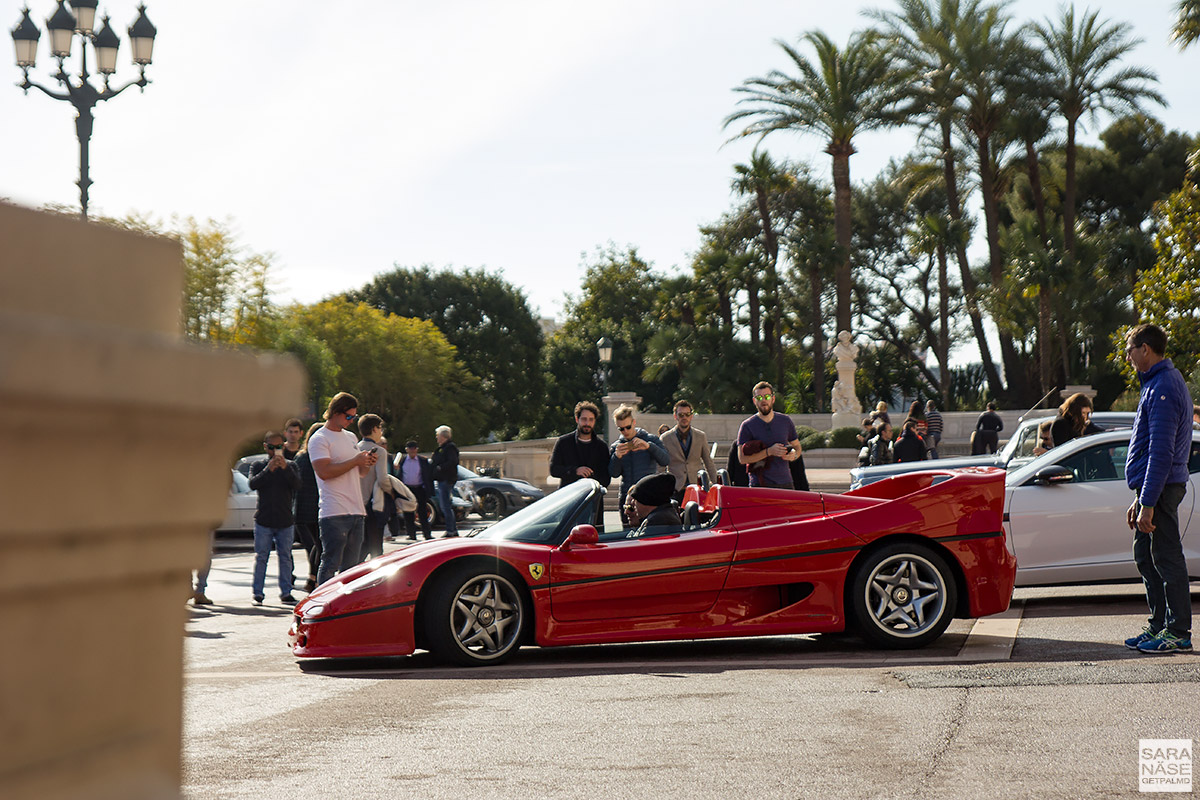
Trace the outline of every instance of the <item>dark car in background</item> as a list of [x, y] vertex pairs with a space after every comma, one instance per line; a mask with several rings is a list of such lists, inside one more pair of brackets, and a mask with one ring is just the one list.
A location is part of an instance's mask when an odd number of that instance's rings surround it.
[[458, 480], [456, 490], [462, 487], [465, 495], [474, 497], [474, 508], [484, 519], [495, 520], [522, 509], [546, 495], [542, 490], [522, 480], [480, 475], [460, 465], [458, 469]]

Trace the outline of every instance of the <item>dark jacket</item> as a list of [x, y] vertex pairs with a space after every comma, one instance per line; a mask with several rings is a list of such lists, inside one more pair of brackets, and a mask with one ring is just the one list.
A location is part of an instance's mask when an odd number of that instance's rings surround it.
[[894, 462], [894, 459], [891, 446], [891, 440], [886, 440], [880, 435], [876, 435], [868, 442], [869, 456], [869, 465], [889, 464]]
[[448, 441], [443, 445], [439, 445], [432, 455], [431, 462], [433, 469], [433, 476], [435, 480], [445, 483], [452, 484], [458, 480], [459, 452], [457, 447], [452, 441]]
[[994, 411], [988, 410], [981, 414], [977, 420], [976, 431], [993, 431], [998, 433], [1003, 430], [1003, 421]]
[[672, 502], [654, 508], [641, 523], [636, 532], [637, 536], [653, 535], [655, 533], [662, 533], [673, 532], [682, 526], [681, 516]]
[[567, 486], [581, 479], [575, 471], [581, 466], [590, 467], [593, 473], [591, 477], [607, 488], [611, 482], [611, 476], [609, 472], [609, 445], [598, 435], [593, 432], [592, 439], [588, 442], [579, 441], [577, 430], [560, 437], [556, 440], [550, 459], [550, 475], [560, 479], [560, 486]]
[[1081, 434], [1076, 433], [1071, 420], [1062, 416], [1058, 416], [1051, 426], [1050, 432], [1053, 444], [1056, 447], [1081, 435], [1086, 436], [1101, 432], [1105, 430], [1090, 421]]
[[896, 462], [908, 462], [926, 460], [927, 452], [923, 439], [913, 430], [902, 431], [900, 436], [894, 441], [892, 449]]
[[319, 514], [319, 488], [309, 454], [306, 449], [300, 453], [293, 462], [299, 471], [300, 483], [295, 495], [295, 521], [302, 523], [317, 525]]
[[639, 427], [635, 432], [635, 437], [645, 440], [649, 445], [649, 449], [630, 453], [623, 458], [619, 458], [616, 453], [616, 446], [623, 441], [619, 439], [610, 446], [609, 474], [615, 477], [620, 474], [622, 481], [622, 499], [630, 487], [643, 477], [653, 474], [657, 471], [655, 464], [666, 467], [669, 462], [669, 456], [658, 437]]
[[731, 485], [738, 486], [749, 486], [749, 477], [745, 465], [741, 464], [736, 446], [731, 447], [727, 461], [726, 469], [730, 477]]
[[249, 481], [250, 489], [257, 491], [257, 506], [254, 518], [256, 523], [265, 527], [276, 528], [284, 528], [294, 525], [293, 507], [294, 495], [300, 484], [300, 474], [294, 462], [286, 461], [283, 469], [268, 470], [270, 459], [252, 463]]
[[[426, 492], [432, 497], [434, 491], [433, 485], [434, 479], [434, 472], [433, 467], [429, 460], [423, 456], [417, 455], [421, 479], [421, 484]], [[402, 466], [407, 457], [407, 453], [401, 453], [397, 457], [401, 466], [396, 466], [395, 462], [392, 463], [390, 472], [403, 482], [404, 477], [403, 475]]]
[[1125, 473], [1128, 487], [1139, 494], [1139, 503], [1152, 508], [1157, 503], [1165, 484], [1184, 483], [1189, 479], [1188, 466], [1192, 435], [1192, 401], [1186, 383], [1170, 359], [1164, 359], [1139, 376], [1142, 386], [1126, 461]]

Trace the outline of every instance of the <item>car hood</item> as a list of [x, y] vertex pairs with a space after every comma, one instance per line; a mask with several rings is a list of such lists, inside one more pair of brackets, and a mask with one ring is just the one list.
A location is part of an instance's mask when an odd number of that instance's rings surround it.
[[423, 562], [440, 564], [459, 555], [496, 554], [497, 541], [467, 537], [453, 537], [422, 541], [367, 561], [341, 573], [318, 587], [296, 606], [296, 613], [302, 615], [307, 607], [336, 602], [340, 610], [346, 602], [353, 606], [353, 598], [361, 597], [369, 606], [373, 588], [383, 584], [403, 569], [408, 573], [408, 567]]

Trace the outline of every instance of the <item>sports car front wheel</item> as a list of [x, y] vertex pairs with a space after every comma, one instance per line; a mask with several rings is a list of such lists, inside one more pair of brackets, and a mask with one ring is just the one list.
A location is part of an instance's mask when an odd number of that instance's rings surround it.
[[501, 663], [519, 648], [527, 618], [525, 597], [513, 578], [495, 571], [466, 565], [453, 570], [440, 578], [423, 604], [423, 622], [430, 650], [441, 660], [467, 666]]
[[887, 546], [871, 554], [856, 571], [851, 587], [851, 605], [862, 634], [871, 644], [891, 648], [916, 648], [931, 642], [943, 633], [952, 619], [956, 605], [956, 584], [952, 573], [944, 558], [927, 547], [912, 543], [901, 543]]

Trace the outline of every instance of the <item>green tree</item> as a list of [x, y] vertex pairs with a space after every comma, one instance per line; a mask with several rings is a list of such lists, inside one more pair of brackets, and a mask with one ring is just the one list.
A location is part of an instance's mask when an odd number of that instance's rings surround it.
[[[1200, 357], [1200, 187], [1190, 182], [1161, 203], [1156, 212], [1158, 228], [1154, 243], [1158, 257], [1155, 265], [1140, 276], [1133, 297], [1139, 321], [1156, 323], [1168, 333], [1169, 353], [1177, 367], [1186, 375], [1195, 375]], [[1114, 335], [1115, 343], [1123, 347], [1123, 330]]]
[[479, 382], [457, 359], [455, 349], [432, 322], [386, 314], [365, 304], [336, 299], [309, 306], [292, 307], [284, 320], [286, 326], [325, 344], [339, 368], [337, 389], [353, 393], [360, 401], [360, 412], [378, 413], [388, 424], [392, 439], [415, 437], [428, 449], [434, 446], [433, 429], [440, 424], [450, 425], [460, 446], [477, 441], [480, 421], [477, 413]]
[[775, 69], [764, 77], [749, 79], [734, 90], [747, 95], [740, 102], [748, 105], [725, 119], [726, 127], [745, 120], [746, 124], [734, 137], [764, 136], [774, 131], [787, 130], [816, 133], [827, 140], [825, 151], [831, 156], [835, 203], [835, 226], [843, 257], [836, 273], [837, 306], [836, 323], [838, 330], [851, 330], [852, 273], [850, 260], [852, 196], [849, 159], [856, 151], [853, 139], [857, 134], [896, 123], [896, 109], [902, 97], [902, 76], [893, 68], [891, 55], [872, 31], [852, 34], [845, 48], [840, 48], [822, 32], [810, 32], [801, 39], [813, 48], [817, 60], [812, 61], [790, 45], [778, 42], [797, 72], [793, 76]]
[[482, 270], [434, 271], [427, 267], [416, 269], [398, 267], [375, 278], [365, 288], [347, 294], [350, 300], [363, 302], [386, 313], [431, 321], [457, 349], [458, 357], [480, 381], [480, 397], [474, 398], [482, 415], [481, 430], [496, 432], [501, 438], [512, 438], [539, 415], [544, 393], [544, 379], [538, 368], [544, 342], [540, 325], [531, 310], [523, 293], [499, 276]]
[[217, 344], [269, 347], [271, 332], [270, 322], [276, 312], [270, 300], [270, 275], [274, 257], [268, 253], [247, 252], [228, 225], [211, 219], [203, 224], [190, 217], [182, 221], [178, 231], [173, 233], [183, 245], [185, 266], [184, 331], [190, 339]]

